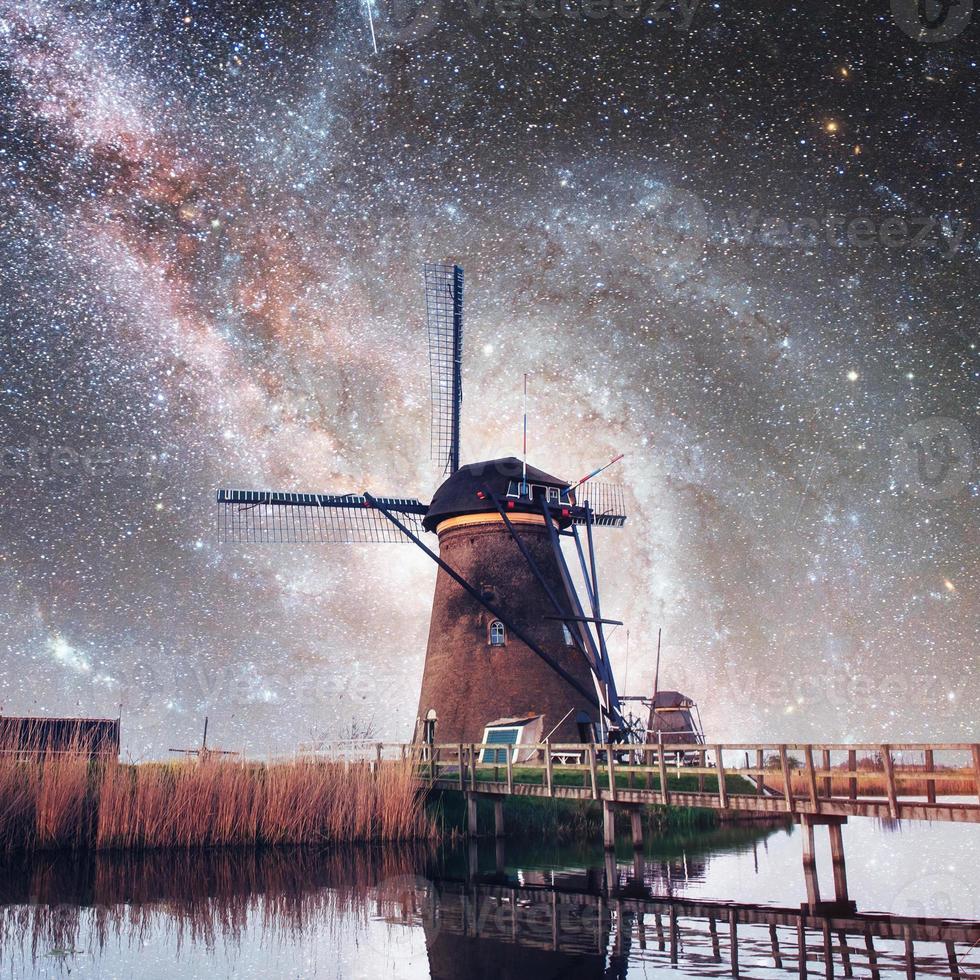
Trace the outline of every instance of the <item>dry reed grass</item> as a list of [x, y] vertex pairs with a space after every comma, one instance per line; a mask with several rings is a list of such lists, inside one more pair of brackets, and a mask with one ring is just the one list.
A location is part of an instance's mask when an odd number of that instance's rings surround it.
[[206, 759], [129, 766], [71, 751], [31, 753], [19, 751], [0, 753], [0, 850], [39, 849], [187, 848], [232, 845], [280, 845], [432, 839], [437, 831], [417, 787], [411, 762], [350, 763], [303, 759], [265, 764]]
[[[937, 796], [975, 795], [975, 777], [970, 769], [948, 771], [949, 778], [943, 778], [942, 771], [937, 771], [937, 778], [933, 780]], [[899, 796], [927, 796], [928, 781], [916, 776], [922, 770], [918, 767], [895, 767]], [[887, 782], [884, 773], [862, 769], [858, 772], [857, 790], [858, 796], [887, 796]], [[847, 797], [850, 791], [850, 777], [835, 773], [831, 778], [831, 792], [833, 796]], [[809, 793], [808, 777], [805, 772], [797, 770], [791, 774], [792, 792], [804, 796]], [[766, 772], [765, 784], [778, 792], [784, 792], [784, 783], [781, 772]], [[817, 776], [818, 789], [822, 795], [826, 793], [826, 777]]]

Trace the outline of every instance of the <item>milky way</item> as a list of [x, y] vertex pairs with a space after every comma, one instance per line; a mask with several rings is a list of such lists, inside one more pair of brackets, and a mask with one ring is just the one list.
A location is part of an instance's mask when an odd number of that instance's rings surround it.
[[212, 496], [218, 485], [429, 496], [440, 478], [429, 457], [427, 370], [420, 265], [453, 258], [467, 270], [463, 461], [519, 452], [521, 374], [531, 374], [530, 461], [573, 479], [621, 451], [631, 522], [599, 544], [605, 612], [627, 622], [609, 639], [621, 687], [643, 694], [651, 687], [656, 627], [664, 627], [663, 680], [696, 696], [712, 737], [853, 739], [972, 738], [978, 706], [977, 423], [976, 23], [943, 40], [917, 35], [883, 4], [653, 4], [642, 17], [580, 15], [583, 4], [548, 17], [520, 5], [436, 3], [418, 11], [371, 6], [379, 52], [373, 52], [366, 6], [104, 2], [0, 4], [2, 240], [0, 259], [2, 510], [0, 709], [8, 713], [122, 714], [126, 751], [144, 758], [196, 738], [207, 713], [217, 743], [254, 752], [286, 752], [313, 735], [341, 736], [354, 719], [386, 739], [411, 734], [435, 570], [412, 546], [219, 547]]

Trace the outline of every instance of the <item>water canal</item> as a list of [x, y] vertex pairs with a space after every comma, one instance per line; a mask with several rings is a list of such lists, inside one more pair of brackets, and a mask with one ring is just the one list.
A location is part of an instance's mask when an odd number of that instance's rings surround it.
[[980, 923], [951, 931], [940, 919], [980, 920], [975, 870], [980, 864], [980, 836], [972, 825], [889, 825], [858, 819], [844, 828], [851, 892], [862, 915], [848, 926], [792, 919], [804, 898], [798, 828], [749, 826], [653, 838], [639, 855], [624, 841], [611, 859], [593, 840], [549, 845], [525, 841], [464, 843], [427, 850], [362, 848], [335, 850], [223, 851], [82, 857], [59, 854], [7, 860], [0, 878], [0, 976], [17, 978], [270, 978], [412, 978], [798, 976], [801, 942], [808, 976], [980, 976]]

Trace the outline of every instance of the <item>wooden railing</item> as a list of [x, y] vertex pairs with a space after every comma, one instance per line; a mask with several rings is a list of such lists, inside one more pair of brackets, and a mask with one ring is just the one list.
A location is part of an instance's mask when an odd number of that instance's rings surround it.
[[464, 744], [410, 745], [377, 743], [376, 759], [398, 757], [416, 759], [421, 778], [433, 786], [476, 792], [600, 799], [626, 803], [654, 803], [753, 811], [971, 821], [980, 822], [980, 744], [962, 743], [823, 744], [796, 743], [774, 744], [746, 743], [657, 745], [616, 745], [554, 744], [548, 741], [514, 746], [479, 743]]

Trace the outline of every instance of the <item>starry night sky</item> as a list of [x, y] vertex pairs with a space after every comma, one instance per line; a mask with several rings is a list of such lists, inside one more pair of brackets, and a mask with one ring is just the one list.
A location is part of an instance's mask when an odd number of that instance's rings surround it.
[[609, 638], [621, 689], [649, 692], [657, 626], [664, 627], [663, 683], [696, 696], [711, 738], [973, 739], [979, 702], [978, 439], [977, 17], [947, 40], [915, 36], [886, 3], [654, 3], [643, 17], [583, 17], [576, 1], [551, 18], [464, 0], [374, 2], [375, 54], [365, 0], [323, 5], [0, 1], [0, 326], [0, 521], [0, 710], [122, 716], [125, 750], [141, 758], [196, 741], [207, 713], [214, 745], [283, 752], [314, 735], [340, 736], [355, 718], [385, 739], [411, 735], [435, 568], [410, 545], [218, 547], [212, 494], [219, 485], [430, 497], [440, 476], [429, 458], [428, 378], [420, 264], [454, 258], [467, 270], [463, 461], [520, 452], [521, 374], [531, 373], [530, 462], [572, 479], [624, 451], [610, 477], [627, 486], [631, 523], [599, 542], [605, 614], [628, 621]]

